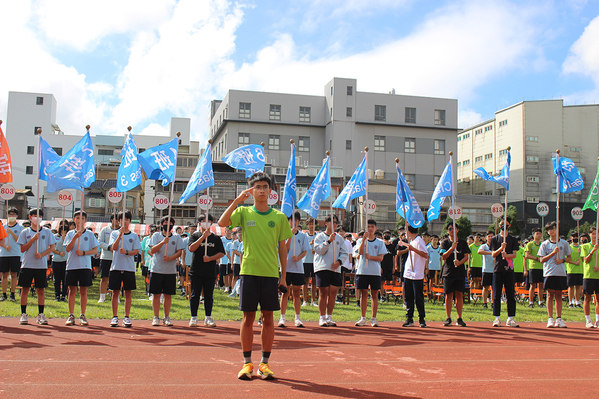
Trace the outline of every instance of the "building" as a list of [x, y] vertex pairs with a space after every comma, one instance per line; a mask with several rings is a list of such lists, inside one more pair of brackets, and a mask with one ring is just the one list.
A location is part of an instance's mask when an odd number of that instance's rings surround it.
[[[541, 219], [536, 212], [536, 205], [540, 202], [547, 202], [552, 210], [556, 208], [556, 178], [553, 174], [552, 158], [558, 148], [562, 156], [570, 158], [578, 167], [584, 180], [585, 188], [581, 191], [563, 195], [560, 199], [560, 219], [565, 230], [576, 225], [569, 213], [573, 207], [582, 206], [593, 183], [597, 169], [597, 160], [599, 145], [599, 105], [585, 105], [563, 106], [563, 100], [546, 100], [544, 101], [524, 101], [496, 112], [494, 118], [464, 130], [458, 135], [457, 150], [457, 166], [458, 190], [459, 194], [482, 195], [500, 195], [504, 199], [505, 191], [501, 186], [483, 180], [473, 173], [474, 168], [483, 167], [491, 174], [499, 174], [506, 161], [508, 145], [511, 147], [510, 189], [508, 193], [508, 202], [517, 207], [526, 232], [530, 233], [533, 227], [541, 227]], [[593, 221], [595, 217], [593, 212], [586, 212], [584, 220]], [[548, 215], [549, 220], [555, 220], [555, 210]]]

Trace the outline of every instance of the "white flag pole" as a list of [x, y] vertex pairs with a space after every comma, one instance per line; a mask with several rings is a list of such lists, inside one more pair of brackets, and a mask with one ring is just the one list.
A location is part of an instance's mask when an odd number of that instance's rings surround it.
[[[329, 186], [331, 193], [329, 201], [330, 204], [331, 222], [332, 233], [335, 234], [334, 223], [334, 217], [332, 203], [333, 205], [332, 196], [332, 188], [330, 174], [330, 163], [328, 162], [327, 163], [329, 170], [328, 177], [329, 175]], [[332, 243], [333, 254], [333, 258], [335, 258], [335, 239]], [[327, 158], [327, 162], [330, 158], [330, 151], [326, 151]], [[333, 264], [336, 260], [337, 259], [333, 259]]]
[[[368, 196], [369, 184], [368, 161], [368, 153], [369, 149], [370, 148], [366, 147], [364, 149], [365, 153], [366, 165], [366, 183], [365, 204], [364, 208], [365, 218], [365, 232], [364, 237], [367, 237], [368, 219]], [[368, 244], [369, 240], [368, 240], [365, 245], [364, 256], [368, 253]]]
[[[559, 234], [559, 223], [560, 195], [560, 179], [559, 172], [556, 177], [556, 219], [557, 239], [556, 241], [559, 249], [560, 232]], [[560, 151], [558, 148], [556, 151], [556, 163], [559, 169], [560, 165]]]
[[[409, 239], [407, 233], [408, 232], [407, 225], [407, 212], [405, 208], [402, 203], [402, 205], [404, 212], [404, 229], [406, 236], [406, 238], [409, 245]], [[410, 263], [413, 268], [413, 257], [412, 251], [408, 251], [410, 258]], [[395, 160], [396, 164], [396, 168], [399, 169], [399, 160], [397, 157]], [[398, 173], [398, 179], [399, 177], [399, 171]], [[401, 241], [401, 236], [400, 239]]]
[[[292, 215], [292, 223], [294, 229], [295, 227], [295, 205], [292, 200], [292, 207], [291, 211]], [[291, 152], [291, 156], [294, 156], [294, 147], [295, 147], [293, 138], [290, 141]], [[296, 248], [295, 237], [292, 238], [293, 252], [293, 256], [296, 256]]]
[[[452, 191], [452, 211], [456, 210], [455, 209], [454, 207], [455, 199], [455, 190], [454, 171], [453, 156], [453, 152], [451, 151], [449, 152], [450, 158], [451, 169]], [[456, 241], [456, 243], [459, 239], [457, 238], [455, 218], [455, 213], [454, 213], [452, 218], [453, 228], [453, 234], [452, 241]], [[457, 262], [457, 251], [454, 251], [454, 265], [455, 267], [455, 262]]]
[[[122, 198], [123, 204], [123, 214], [121, 225], [121, 227], [123, 227], [125, 222], [126, 202], [126, 192], [127, 191], [123, 192], [123, 200]], [[124, 243], [124, 237], [120, 242], [119, 244], [120, 248], [124, 248], [123, 241]], [[132, 128], [130, 125], [127, 129], [129, 132], [130, 135], [131, 133]], [[124, 143], [126, 143], [127, 139], [127, 134], [125, 134], [125, 139]], [[115, 217], [117, 217], [116, 212], [116, 203], [115, 206]]]
[[[167, 238], [171, 228], [170, 221], [171, 223], [172, 205], [174, 197], [174, 187], [176, 179], [176, 175], [177, 161], [175, 161], [174, 168], [173, 179], [171, 182], [171, 186], [169, 204], [169, 205], [168, 217], [166, 234]], [[165, 256], [167, 256], [168, 246], [168, 244], [165, 248]], [[180, 137], [181, 133], [177, 131], [177, 138]], [[178, 147], [179, 143], [177, 139], [177, 155], [178, 153]]]
[[[40, 185], [39, 181], [41, 180], [39, 178], [42, 165], [41, 162], [41, 151], [40, 153], [41, 145], [41, 139], [42, 129], [38, 127], [37, 131], [38, 139], [38, 171], [37, 176], [36, 201], [37, 217], [38, 223], [40, 223], [39, 212]], [[36, 242], [36, 252], [39, 253], [39, 238]], [[40, 232], [40, 225], [38, 225], [38, 232]]]

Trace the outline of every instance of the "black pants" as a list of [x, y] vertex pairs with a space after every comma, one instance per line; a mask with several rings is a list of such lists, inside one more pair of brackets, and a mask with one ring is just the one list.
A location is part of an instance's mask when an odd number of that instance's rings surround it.
[[414, 312], [414, 302], [418, 310], [419, 318], [420, 321], [425, 321], [424, 295], [423, 290], [423, 280], [416, 280], [404, 279], [404, 291], [407, 309], [406, 315], [408, 320], [413, 320]]
[[207, 277], [203, 276], [190, 276], [191, 289], [190, 304], [191, 317], [197, 317], [197, 314], [200, 300], [200, 296], [203, 289], [204, 297], [204, 301], [205, 315], [210, 318], [213, 306], [213, 294], [215, 278], [214, 276]]
[[52, 266], [54, 278], [55, 293], [55, 297], [66, 297], [68, 288], [65, 283], [66, 265], [66, 260], [61, 262], [52, 262]]
[[499, 317], [501, 313], [501, 305], [502, 291], [504, 287], [507, 300], [507, 305], [508, 317], [514, 317], [516, 312], [516, 304], [514, 287], [515, 283], [515, 277], [513, 272], [493, 272], [493, 314], [495, 317]]

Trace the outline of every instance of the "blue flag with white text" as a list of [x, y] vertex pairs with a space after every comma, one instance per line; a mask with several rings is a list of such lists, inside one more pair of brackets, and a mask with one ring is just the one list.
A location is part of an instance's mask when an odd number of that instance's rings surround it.
[[292, 214], [295, 205], [297, 201], [296, 173], [295, 156], [295, 145], [291, 144], [292, 149], [287, 172], [284, 189], [283, 199], [281, 207], [281, 211], [288, 217]]
[[366, 155], [363, 160], [357, 168], [344, 188], [332, 205], [335, 208], [340, 208], [347, 209], [350, 201], [355, 198], [365, 195], [368, 189], [368, 173], [366, 163]]
[[511, 155], [508, 150], [506, 163], [502, 169], [500, 175], [495, 177], [488, 174], [485, 169], [481, 167], [474, 170], [473, 172], [475, 173], [483, 179], [487, 181], [491, 181], [499, 184], [503, 186], [507, 190], [509, 190], [510, 167], [511, 161]]
[[88, 131], [81, 140], [63, 156], [46, 169], [48, 179], [47, 192], [55, 192], [61, 189], [68, 188], [82, 190], [90, 186], [95, 180], [95, 167], [93, 145]]
[[450, 160], [446, 166], [443, 173], [440, 178], [433, 193], [427, 213], [427, 220], [431, 221], [436, 219], [439, 217], [441, 208], [443, 204], [445, 198], [453, 195], [452, 166], [452, 161]]
[[406, 220], [412, 227], [417, 228], [423, 226], [424, 222], [424, 217], [420, 208], [407, 183], [398, 165], [397, 166], [397, 181], [396, 204], [396, 212]]
[[39, 172], [39, 179], [41, 180], [48, 181], [48, 176], [46, 172], [49, 167], [61, 158], [50, 145], [40, 136], [40, 158], [41, 166]]
[[327, 157], [322, 167], [310, 186], [307, 192], [302, 197], [297, 204], [297, 207], [305, 212], [313, 218], [317, 218], [321, 202], [329, 197], [331, 193], [329, 165], [329, 157]]
[[117, 192], [126, 192], [140, 185], [142, 180], [141, 169], [138, 159], [138, 150], [132, 134], [128, 134], [121, 152], [122, 157], [117, 176], [117, 186], [116, 188]]
[[153, 147], [139, 154], [138, 155], [138, 160], [148, 178], [154, 180], [162, 180], [162, 185], [166, 186], [175, 180], [178, 149], [178, 138], [176, 137], [168, 143]]
[[180, 198], [179, 204], [182, 204], [200, 191], [212, 186], [215, 184], [214, 180], [211, 156], [211, 145], [210, 143], [202, 155], [189, 181], [185, 190]]
[[221, 160], [233, 168], [245, 171], [245, 176], [249, 177], [255, 173], [264, 171], [265, 160], [264, 149], [261, 145], [251, 144], [236, 149], [224, 156]]
[[569, 193], [579, 191], [584, 188], [584, 181], [577, 167], [573, 161], [568, 158], [562, 157], [560, 155], [558, 164], [556, 156], [552, 158], [553, 166], [553, 172], [555, 175], [560, 177], [560, 183], [558, 188], [558, 192], [563, 193]]

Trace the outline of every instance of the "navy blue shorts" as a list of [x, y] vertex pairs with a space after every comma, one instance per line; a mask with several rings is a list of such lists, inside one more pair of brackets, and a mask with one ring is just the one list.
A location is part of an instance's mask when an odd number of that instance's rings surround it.
[[21, 260], [20, 256], [9, 256], [5, 257], [0, 257], [0, 273], [17, 273], [21, 266]]
[[480, 284], [484, 287], [492, 286], [493, 280], [493, 273], [487, 273], [483, 272], [482, 277], [482, 284]]
[[458, 292], [462, 293], [465, 292], [465, 281], [464, 277], [446, 277], [444, 280], [444, 293], [447, 294]]
[[583, 293], [586, 295], [594, 295], [599, 294], [599, 279], [583, 279]]
[[233, 264], [233, 273], [234, 277], [239, 277], [240, 275], [240, 264]]
[[93, 275], [91, 269], [76, 269], [72, 270], [66, 270], [65, 281], [66, 286], [71, 287], [88, 287], [92, 286], [93, 280]]
[[34, 280], [35, 282], [35, 288], [47, 288], [46, 273], [46, 269], [21, 268], [20, 271], [18, 281], [18, 286], [25, 288], [30, 288]]
[[530, 269], [529, 272], [529, 280], [530, 284], [544, 283], [543, 273], [543, 269]]
[[287, 272], [286, 275], [286, 282], [287, 286], [293, 285], [294, 286], [301, 286], [305, 284], [305, 278], [303, 273], [291, 273]]
[[130, 271], [112, 270], [109, 276], [109, 284], [108, 289], [112, 291], [122, 290], [124, 291], [135, 290], [136, 288], [135, 272]]
[[482, 267], [471, 267], [470, 270], [470, 277], [473, 278], [481, 278], [482, 276]]
[[112, 260], [108, 259], [101, 259], [100, 261], [101, 275], [102, 278], [108, 278], [110, 273], [110, 269], [112, 264]]
[[169, 274], [151, 273], [149, 287], [149, 293], [154, 294], [176, 295], [176, 274]]
[[239, 293], [240, 297], [239, 301], [239, 310], [246, 312], [256, 312], [260, 303], [260, 311], [276, 311], [280, 309], [278, 294], [279, 279], [274, 277], [267, 277], [248, 275], [241, 275]]
[[567, 274], [567, 283], [568, 287], [577, 286], [579, 286], [583, 285], [583, 274]]
[[304, 263], [304, 274], [305, 278], [314, 277], [315, 275], [314, 271], [314, 267], [313, 263]]
[[371, 290], [380, 290], [381, 286], [381, 277], [373, 275], [356, 275], [355, 278], [356, 289], [366, 290], [370, 287]]
[[547, 290], [557, 290], [562, 291], [567, 290], [568, 287], [567, 282], [567, 277], [565, 276], [547, 276], [544, 280], [544, 289]]
[[329, 286], [342, 287], [342, 278], [340, 273], [335, 272], [328, 270], [324, 270], [315, 272], [316, 278], [316, 283], [317, 287], [321, 288], [331, 287]]

